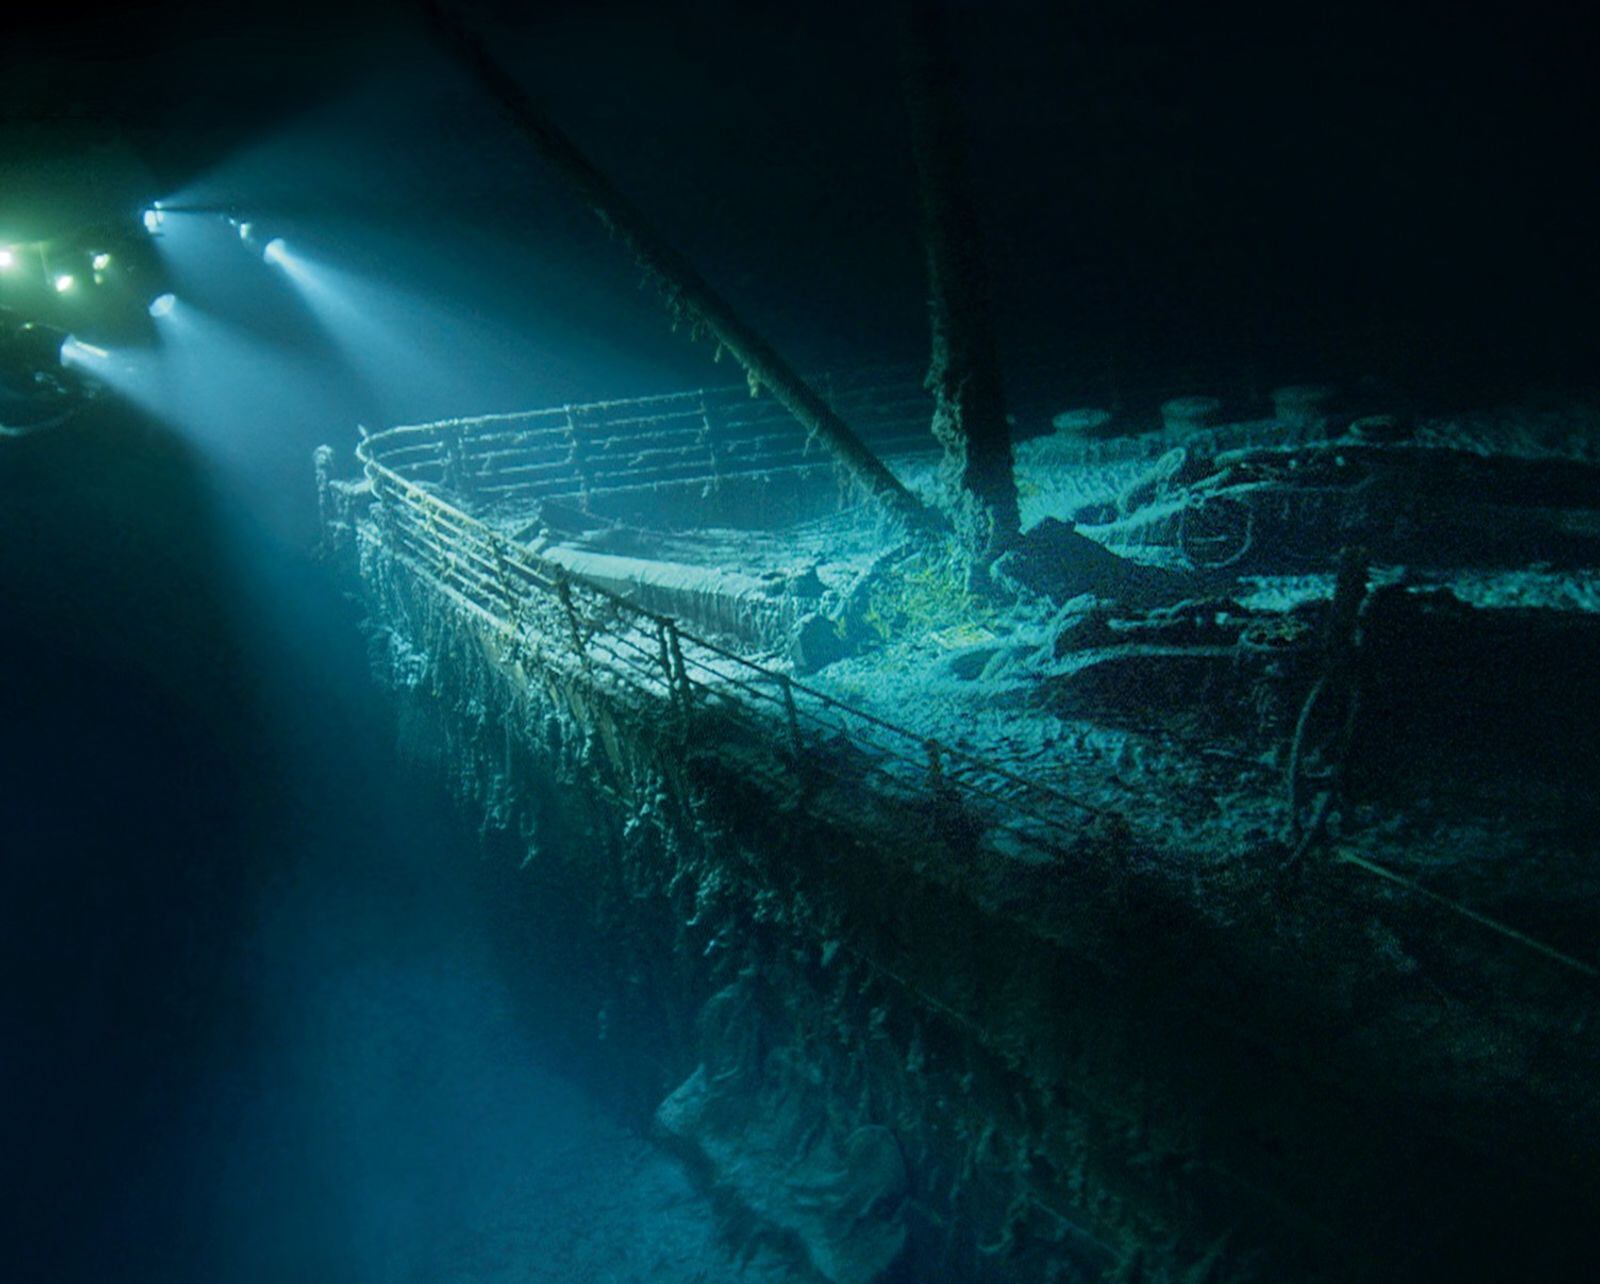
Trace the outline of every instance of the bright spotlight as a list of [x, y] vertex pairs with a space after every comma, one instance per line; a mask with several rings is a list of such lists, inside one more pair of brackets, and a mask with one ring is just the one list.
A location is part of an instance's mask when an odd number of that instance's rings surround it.
[[276, 237], [269, 241], [263, 249], [263, 260], [270, 264], [282, 264], [287, 256], [287, 247], [283, 237]]
[[164, 222], [164, 214], [159, 205], [143, 210], [142, 217], [143, 225], [148, 233], [156, 234]]
[[93, 255], [92, 260], [92, 266], [95, 271], [103, 271], [109, 267], [112, 261], [112, 257], [109, 253], [103, 252], [98, 252]]
[[0, 248], [0, 269], [8, 269], [14, 266], [16, 261], [14, 251], [9, 248]]
[[168, 292], [160, 295], [151, 302], [148, 308], [149, 315], [154, 318], [159, 318], [167, 316], [174, 310], [177, 300], [173, 293]]
[[63, 294], [71, 290], [76, 285], [76, 279], [74, 275], [67, 273], [62, 273], [55, 277], [53, 283], [56, 291]]
[[238, 224], [238, 231], [242, 242], [255, 253], [266, 259], [266, 249], [273, 239], [268, 229], [263, 229], [258, 222], [245, 221]]
[[110, 354], [107, 349], [87, 343], [69, 335], [62, 345], [61, 352], [61, 364], [70, 364], [75, 360], [80, 361], [91, 360], [102, 361], [108, 359]]

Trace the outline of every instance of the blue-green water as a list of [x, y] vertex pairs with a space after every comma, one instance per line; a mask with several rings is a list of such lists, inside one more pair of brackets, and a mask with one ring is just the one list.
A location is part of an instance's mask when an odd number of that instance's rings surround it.
[[481, 859], [441, 796], [395, 761], [392, 723], [369, 682], [355, 618], [322, 571], [240, 519], [225, 527], [213, 494], [170, 442], [114, 413], [23, 444], [6, 476], [1, 766], [5, 787], [5, 1130], [9, 1279], [179, 1282], [734, 1279], [706, 1209], [679, 1168], [550, 1068], [537, 1019], [522, 1011], [495, 960]]

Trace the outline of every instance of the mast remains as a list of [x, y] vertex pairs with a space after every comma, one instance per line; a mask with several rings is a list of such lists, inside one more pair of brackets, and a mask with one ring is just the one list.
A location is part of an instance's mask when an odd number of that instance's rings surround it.
[[578, 148], [486, 48], [482, 40], [445, 9], [440, 0], [423, 0], [423, 9], [438, 40], [491, 97], [503, 113], [611, 232], [618, 236], [661, 289], [671, 310], [714, 338], [742, 364], [754, 390], [765, 386], [807, 431], [822, 440], [845, 465], [856, 482], [885, 509], [914, 528], [930, 527], [934, 516], [779, 353], [720, 297], [686, 258], [666, 243], [636, 206]]
[[920, 189], [929, 291], [932, 349], [926, 385], [936, 399], [932, 430], [944, 449], [945, 475], [958, 533], [976, 560], [988, 563], [1015, 544], [1021, 532], [1011, 439], [1002, 383], [982, 241], [968, 166], [967, 148], [956, 99], [956, 74], [941, 0], [901, 0], [901, 69]]

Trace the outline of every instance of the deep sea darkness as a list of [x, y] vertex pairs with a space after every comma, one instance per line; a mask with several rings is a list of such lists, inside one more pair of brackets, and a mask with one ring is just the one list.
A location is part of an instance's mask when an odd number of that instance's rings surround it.
[[[1138, 2], [1066, 5], [1005, 1], [951, 4], [1002, 332], [1008, 351], [1166, 363], [1258, 364], [1315, 371], [1368, 365], [1480, 382], [1592, 370], [1592, 328], [1582, 322], [1600, 283], [1590, 243], [1600, 184], [1586, 159], [1597, 103], [1582, 8], [1542, 3], [1480, 12], [1424, 1], [1323, 6]], [[408, 6], [363, 2], [339, 9], [290, 0], [274, 6], [128, 7], [91, 26], [31, 11], [7, 46], [15, 61], [0, 92], [14, 122], [116, 123], [168, 196], [187, 191], [414, 239], [385, 260], [399, 275], [467, 268], [452, 290], [464, 307], [498, 307], [530, 330], [552, 315], [585, 329], [590, 351], [621, 355], [580, 397], [612, 396], [634, 370], [683, 356], [618, 253], [418, 35]], [[888, 5], [484, 3], [464, 5], [550, 111], [697, 264], [804, 366], [921, 357], [925, 322], [915, 200]], [[690, 386], [705, 353], [656, 386]]]
[[[493, 915], [470, 841], [429, 784], [406, 774], [392, 752], [393, 726], [371, 686], [356, 620], [321, 568], [255, 532], [228, 534], [192, 454], [160, 427], [105, 403], [67, 428], [6, 444], [0, 475], [0, 777], [4, 802], [0, 903], [5, 1278], [20, 1281], [230, 1281], [435, 1279], [462, 1268], [485, 1280], [559, 1250], [576, 1256], [573, 1271], [708, 1258], [707, 1225], [670, 1209], [688, 1198], [682, 1176], [646, 1154], [577, 1089], [555, 1078], [491, 957]], [[633, 1233], [648, 1216], [656, 1243]]]

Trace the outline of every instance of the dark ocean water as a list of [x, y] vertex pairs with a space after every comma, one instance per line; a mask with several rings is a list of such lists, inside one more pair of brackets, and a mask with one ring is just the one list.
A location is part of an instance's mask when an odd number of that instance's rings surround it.
[[681, 1173], [541, 1062], [537, 1030], [492, 962], [478, 853], [437, 792], [399, 768], [390, 720], [369, 681], [354, 612], [315, 563], [224, 507], [212, 482], [166, 434], [119, 413], [103, 412], [17, 445], [0, 462], [0, 795], [4, 800], [3, 1140], [9, 1279], [154, 1281], [419, 1280], [721, 1278], [709, 1219]]

